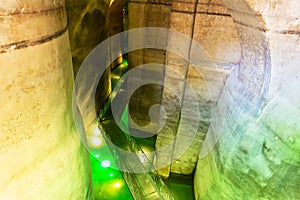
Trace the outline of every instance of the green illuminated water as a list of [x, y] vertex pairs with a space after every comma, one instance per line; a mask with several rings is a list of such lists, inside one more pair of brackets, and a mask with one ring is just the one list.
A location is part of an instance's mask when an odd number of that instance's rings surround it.
[[116, 166], [114, 159], [107, 146], [104, 145], [96, 151], [90, 154], [90, 158], [92, 173], [92, 178], [95, 200], [133, 200], [132, 196], [123, 178], [121, 173], [117, 170], [112, 168], [111, 166]]

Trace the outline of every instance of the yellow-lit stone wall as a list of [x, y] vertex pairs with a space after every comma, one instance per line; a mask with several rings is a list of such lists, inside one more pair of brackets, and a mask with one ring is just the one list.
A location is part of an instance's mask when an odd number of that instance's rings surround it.
[[[130, 0], [128, 6], [129, 14], [128, 18], [129, 22], [129, 29], [139, 28], [144, 27], [160, 27], [165, 28], [169, 26], [170, 20], [171, 6], [171, 2], [163, 0], [156, 1], [152, 1]], [[149, 84], [142, 87], [135, 92], [131, 97], [129, 107], [129, 111], [132, 119], [139, 127], [134, 126], [134, 124], [130, 123], [132, 129], [138, 129], [142, 131], [154, 133], [157, 128], [158, 120], [158, 116], [153, 117], [157, 119], [157, 121], [150, 125], [151, 129], [143, 129], [142, 126], [149, 125], [150, 121], [151, 121], [149, 115], [148, 116], [149, 108], [154, 104], [160, 104], [161, 100], [162, 90], [162, 86], [153, 84]], [[134, 67], [149, 63], [165, 64], [166, 51], [155, 49], [141, 49], [129, 53], [128, 57], [129, 67]], [[163, 79], [164, 74], [163, 70], [159, 70], [155, 71], [150, 70], [149, 69], [149, 73], [155, 74], [156, 77], [160, 77]], [[138, 79], [143, 77], [137, 77], [137, 80], [132, 79], [128, 81], [139, 81]], [[130, 47], [131, 43], [129, 38], [128, 44]], [[148, 72], [145, 71], [142, 73], [147, 74]], [[131, 85], [129, 82], [129, 86]]]
[[[191, 174], [196, 166], [198, 153], [206, 134], [211, 118], [211, 112], [214, 108], [219, 98], [231, 68], [239, 63], [241, 51], [237, 31], [230, 15], [221, 1], [208, 1], [203, 0], [199, 1], [189, 1], [184, 4], [174, 1], [172, 10], [175, 16], [171, 18], [172, 22], [170, 28], [188, 35], [196, 42], [198, 42], [210, 59], [211, 64], [196, 69], [190, 65], [186, 66], [187, 73], [185, 78], [187, 82], [182, 82], [184, 85], [188, 83], [192, 85], [198, 99], [199, 110], [196, 110], [194, 106], [191, 106], [194, 100], [188, 90], [184, 90], [180, 125], [176, 137], [173, 157], [177, 159], [171, 165], [171, 172], [183, 174]], [[196, 112], [199, 113], [200, 124], [195, 139], [188, 134], [190, 123], [195, 115], [197, 116]], [[180, 150], [188, 144], [191, 140], [193, 141], [191, 145], [183, 154]], [[176, 59], [174, 63], [173, 58], [169, 58], [168, 61], [176, 65]], [[188, 51], [190, 57], [196, 56]], [[180, 152], [182, 155], [175, 155]], [[185, 23], [181, 22], [184, 18]], [[185, 87], [181, 87], [183, 91]], [[178, 79], [177, 83], [181, 82]]]
[[[157, 152], [156, 157], [156, 166], [167, 166], [158, 170], [158, 171], [163, 177], [168, 177], [171, 170], [171, 163], [173, 159], [173, 154], [176, 154], [176, 148], [178, 148], [178, 142], [176, 142], [178, 126], [178, 122], [180, 118], [181, 110], [180, 104], [182, 104], [184, 93], [185, 81], [187, 74], [189, 63], [179, 55], [174, 54], [167, 51], [166, 62], [167, 67], [165, 71], [164, 84], [170, 88], [165, 87], [163, 91], [162, 100], [162, 104], [168, 114], [165, 125], [157, 135], [156, 145], [156, 149], [159, 149], [169, 144], [175, 148], [170, 148], [166, 151]], [[170, 29], [187, 35], [192, 38], [195, 6], [195, 1], [182, 2], [172, 1], [172, 11], [170, 15], [170, 23], [169, 27]], [[186, 168], [180, 159], [174, 162], [175, 172], [190, 174], [190, 170]], [[190, 45], [190, 43], [180, 44], [185, 50], [185, 56], [188, 57]], [[169, 37], [168, 45], [178, 44], [178, 38], [174, 37], [174, 38]], [[177, 91], [177, 98], [174, 98], [174, 95], [172, 91]], [[185, 139], [182, 137], [180, 143]], [[174, 74], [175, 70], [178, 74]]]
[[[156, 95], [148, 95], [151, 89], [143, 88], [144, 92], [136, 92], [140, 95], [134, 95], [131, 100], [130, 109], [131, 116], [134, 121], [141, 125], [147, 125], [149, 122], [148, 112], [150, 107], [153, 103], [161, 103], [168, 113], [168, 117], [165, 126], [157, 135], [156, 150], [168, 144], [173, 143], [174, 148], [167, 151], [157, 153], [156, 160], [156, 166], [163, 166], [170, 162], [174, 157], [178, 157], [172, 153], [178, 154], [177, 150], [186, 145], [183, 141], [193, 139], [186, 136], [185, 131], [178, 131], [178, 120], [180, 119], [180, 107], [181, 101], [190, 102], [189, 95], [184, 91], [186, 78], [190, 82], [197, 86], [200, 109], [202, 114], [200, 128], [196, 138], [191, 146], [185, 153], [175, 160], [173, 164], [159, 170], [160, 174], [168, 178], [170, 171], [185, 174], [189, 174], [193, 172], [197, 161], [197, 156], [209, 125], [211, 109], [215, 106], [217, 102], [227, 77], [232, 67], [238, 65], [241, 55], [241, 48], [239, 42], [238, 34], [232, 19], [228, 11], [220, 1], [194, 1], [189, 1], [129, 1], [129, 29], [154, 26], [166, 28], [183, 33], [200, 43], [204, 50], [211, 57], [211, 62], [215, 63], [215, 67], [205, 66], [201, 69], [201, 74], [196, 75], [192, 70], [188, 63], [178, 55], [157, 50], [137, 50], [129, 54], [129, 66], [138, 66], [149, 62], [165, 64], [169, 67], [170, 71], [158, 73], [157, 76], [163, 76], [165, 85], [172, 85], [173, 88], [164, 89], [162, 93], [158, 92], [161, 89], [155, 88]], [[182, 118], [187, 119], [187, 121], [181, 121], [184, 126], [189, 124], [189, 112], [197, 113], [192, 106], [189, 111], [181, 113]], [[166, 45], [171, 45], [178, 42], [176, 38], [169, 38]], [[190, 43], [182, 44], [186, 46], [186, 54], [189, 54]], [[179, 95], [177, 100], [171, 90], [177, 91]], [[143, 131], [152, 132], [156, 129], [146, 130], [139, 127]], [[173, 70], [177, 71], [180, 76], [174, 76]], [[206, 88], [209, 83], [210, 89]]]
[[[91, 1], [87, 0], [83, 1], [71, 0], [66, 0], [67, 13], [68, 21], [68, 25], [71, 47], [73, 65], [75, 77], [75, 79], [81, 65], [84, 60], [92, 50], [109, 36], [109, 1], [99, 1], [93, 0]], [[103, 73], [99, 82], [95, 98], [96, 104], [96, 113], [103, 107], [108, 98], [111, 91], [110, 80], [110, 67]], [[90, 121], [87, 123], [92, 123], [95, 119], [84, 119], [86, 121]], [[80, 108], [81, 112], [83, 110]], [[88, 116], [83, 113], [83, 115]]]
[[[129, 54], [129, 66], [137, 66], [150, 62], [164, 64], [170, 69], [157, 74], [157, 76], [163, 76], [165, 85], [169, 85], [173, 88], [165, 88], [162, 93], [158, 92], [161, 89], [155, 88], [156, 95], [149, 95], [150, 89], [143, 88], [145, 95], [141, 92], [137, 95], [133, 96], [131, 100], [130, 112], [134, 121], [138, 122], [142, 125], [147, 125], [149, 118], [147, 114], [152, 103], [161, 103], [168, 113], [168, 117], [165, 126], [157, 135], [156, 150], [173, 142], [174, 148], [168, 151], [158, 152], [156, 158], [156, 166], [163, 166], [170, 162], [174, 157], [178, 157], [173, 163], [159, 170], [160, 174], [166, 177], [169, 176], [170, 171], [183, 174], [191, 174], [195, 168], [198, 153], [208, 128], [210, 121], [210, 113], [216, 104], [218, 100], [228, 75], [233, 67], [239, 65], [241, 54], [241, 49], [237, 30], [230, 14], [222, 2], [218, 1], [192, 1], [153, 2], [149, 1], [145, 2], [133, 1], [129, 1], [129, 29], [153, 26], [167, 28], [184, 34], [192, 38], [202, 46], [204, 51], [210, 56], [210, 61], [216, 65], [212, 66], [203, 66], [200, 73], [193, 73], [193, 67], [179, 55], [175, 55], [169, 52], [165, 52], [157, 50], [137, 50]], [[181, 120], [183, 126], [189, 126], [190, 112], [194, 113], [197, 112], [194, 108], [180, 108], [180, 104], [192, 101], [189, 94], [184, 91], [186, 80], [196, 86], [201, 113], [200, 120], [200, 127], [197, 134], [196, 139], [187, 137], [183, 128], [178, 131], [178, 122], [181, 114], [181, 118], [187, 121]], [[186, 145], [185, 140], [194, 140], [190, 148], [181, 156], [177, 156], [179, 150]], [[177, 38], [168, 38], [166, 45], [178, 44]], [[186, 51], [187, 57], [189, 57], [191, 43], [183, 44]], [[179, 95], [175, 99], [172, 90], [177, 91]], [[143, 130], [141, 131], [152, 132], [155, 130]], [[179, 76], [174, 75], [173, 71], [177, 72]], [[188, 112], [180, 112], [184, 109]]]
[[72, 112], [72, 106], [73, 72], [64, 1], [0, 1], [0, 8], [0, 101], [1, 105], [0, 110], [1, 114], [0, 119], [0, 199], [92, 199], [90, 184], [90, 178], [87, 152], [80, 139], [74, 124]]

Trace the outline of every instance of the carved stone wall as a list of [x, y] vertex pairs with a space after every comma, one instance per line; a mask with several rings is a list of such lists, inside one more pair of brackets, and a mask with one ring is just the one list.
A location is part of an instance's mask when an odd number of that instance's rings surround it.
[[[300, 84], [299, 80], [300, 48], [299, 38], [300, 28], [299, 11], [300, 1], [292, 0], [287, 2], [271, 0], [267, 1], [248, 0], [239, 4], [233, 1], [224, 1], [226, 7], [230, 9], [238, 29], [242, 46], [242, 56], [240, 66], [234, 74], [229, 77], [210, 128], [208, 137], [210, 144], [217, 143], [213, 147], [206, 142], [204, 150], [207, 154], [200, 155], [195, 176], [195, 191], [196, 199], [296, 199], [300, 198], [297, 185], [299, 185], [299, 172], [298, 167], [300, 163], [299, 156], [300, 148], [299, 125], [296, 121], [299, 117], [299, 105], [300, 95], [294, 91]], [[212, 136], [219, 136], [214, 140]]]
[[[129, 8], [129, 29], [141, 27], [157, 26], [170, 29], [184, 34], [195, 40], [202, 46], [203, 50], [210, 58], [209, 62], [214, 64], [213, 66], [207, 65], [196, 70], [185, 60], [179, 55], [175, 55], [169, 52], [161, 52], [157, 50], [139, 50], [129, 54], [129, 65], [138, 66], [144, 63], [149, 62], [164, 64], [168, 67], [168, 69], [156, 75], [163, 77], [165, 85], [171, 86], [171, 88], [151, 88], [156, 94], [149, 95], [149, 92], [138, 92], [140, 96], [137, 95], [132, 97], [130, 113], [133, 115], [133, 120], [139, 121], [140, 125], [146, 125], [150, 121], [148, 114], [150, 106], [154, 103], [158, 103], [163, 105], [168, 115], [166, 123], [162, 130], [157, 135], [156, 150], [170, 144], [175, 147], [166, 151], [157, 153], [156, 158], [156, 165], [161, 166], [171, 162], [176, 157], [175, 161], [171, 164], [159, 170], [160, 175], [168, 177], [170, 172], [185, 174], [191, 174], [196, 166], [197, 158], [200, 148], [210, 123], [210, 116], [211, 111], [215, 106], [219, 98], [227, 77], [233, 66], [239, 65], [241, 54], [241, 49], [237, 32], [231, 16], [228, 11], [220, 1], [175, 1], [170, 2], [151, 2], [153, 1], [142, 2], [130, 1]], [[191, 116], [199, 115], [200, 121], [200, 126], [196, 138], [191, 138], [186, 134], [187, 130], [184, 130], [190, 126]], [[191, 98], [191, 94], [185, 89], [187, 81], [192, 84], [197, 94], [200, 111], [192, 107], [186, 104], [195, 100]], [[191, 43], [181, 44], [186, 51], [186, 57], [191, 57], [190, 47]], [[184, 154], [179, 150], [191, 140], [194, 140], [192, 144]], [[166, 45], [178, 44], [177, 38], [168, 38]], [[172, 90], [177, 91], [178, 96], [175, 99]], [[151, 130], [142, 130], [146, 132], [152, 132], [156, 129]], [[177, 71], [177, 76], [173, 73]], [[136, 82], [141, 77], [137, 77]], [[144, 91], [149, 91], [144, 88]], [[154, 96], [156, 100], [152, 99]], [[182, 125], [180, 128], [178, 124]]]

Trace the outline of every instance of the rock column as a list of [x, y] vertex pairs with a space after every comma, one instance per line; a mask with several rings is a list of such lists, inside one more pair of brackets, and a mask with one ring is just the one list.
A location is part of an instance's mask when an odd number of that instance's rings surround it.
[[0, 95], [1, 111], [0, 122], [0, 178], [0, 199], [91, 199], [91, 191], [87, 152], [80, 139], [74, 124], [72, 110], [73, 71], [70, 50], [64, 1], [36, 1], [1, 1], [0, 6]]

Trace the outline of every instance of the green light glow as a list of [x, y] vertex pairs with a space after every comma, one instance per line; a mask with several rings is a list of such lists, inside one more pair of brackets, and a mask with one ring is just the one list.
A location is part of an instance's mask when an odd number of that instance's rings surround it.
[[[94, 190], [95, 200], [133, 200], [133, 199], [129, 190], [121, 174], [118, 170], [113, 169], [110, 167], [105, 167], [105, 168], [101, 166], [102, 161], [101, 163], [97, 158], [94, 157], [99, 154], [94, 155], [90, 154], [91, 165], [92, 171], [92, 178]], [[109, 161], [111, 165], [115, 163], [113, 159]], [[107, 155], [103, 155], [103, 157], [107, 157]], [[107, 145], [102, 148], [107, 148]], [[102, 158], [102, 156], [101, 152], [98, 153], [100, 154]]]
[[114, 88], [122, 76], [126, 71], [128, 67], [128, 63], [127, 60], [123, 59], [122, 63], [116, 68], [112, 70], [111, 75], [111, 84], [112, 88]]
[[128, 64], [127, 60], [123, 59], [122, 64], [123, 66], [127, 67], [128, 65]]
[[111, 153], [103, 138], [100, 133], [99, 137], [101, 140], [101, 144], [99, 147], [90, 149], [90, 158], [92, 174], [93, 187], [94, 192], [95, 200], [133, 200], [130, 192], [124, 180], [120, 171], [116, 170], [117, 163], [116, 165], [114, 158]]

